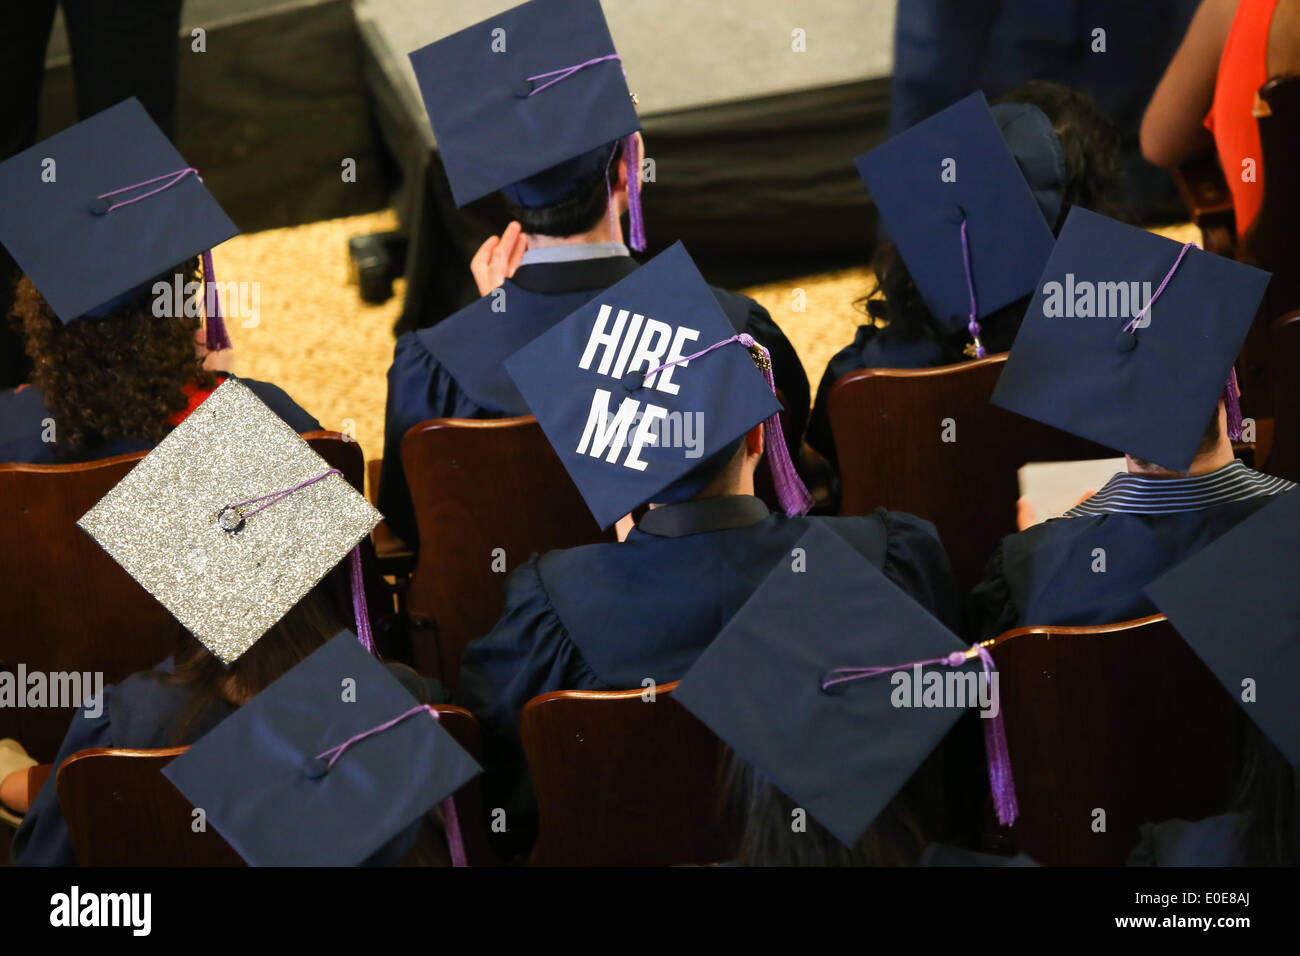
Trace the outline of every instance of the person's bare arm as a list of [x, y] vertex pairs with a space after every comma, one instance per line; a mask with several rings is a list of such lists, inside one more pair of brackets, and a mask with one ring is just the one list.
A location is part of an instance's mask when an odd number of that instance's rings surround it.
[[0, 803], [19, 814], [26, 813], [30, 806], [30, 796], [28, 792], [28, 768], [22, 768], [6, 775], [0, 782]]
[[1140, 135], [1142, 153], [1149, 162], [1162, 167], [1174, 167], [1213, 148], [1213, 136], [1204, 126], [1204, 119], [1212, 104], [1220, 59], [1237, 7], [1238, 0], [1203, 0], [1192, 19], [1181, 45], [1170, 62], [1148, 105], [1142, 121]]

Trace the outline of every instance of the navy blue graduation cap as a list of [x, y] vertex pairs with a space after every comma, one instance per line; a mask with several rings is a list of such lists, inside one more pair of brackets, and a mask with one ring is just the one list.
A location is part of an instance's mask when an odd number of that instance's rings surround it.
[[1063, 210], [1067, 175], [1064, 152], [1050, 119], [1040, 108], [1030, 103], [1007, 101], [992, 105], [991, 112], [998, 125], [1000, 133], [1017, 164], [1049, 228], [1054, 230]]
[[1076, 207], [1066, 219], [992, 397], [994, 404], [1177, 472], [1186, 473], [1222, 394], [1227, 406], [1230, 438], [1240, 438], [1241, 424], [1233, 366], [1271, 274]]
[[558, 323], [508, 359], [504, 364], [601, 527], [606, 527], [645, 502], [666, 503], [691, 497], [705, 486], [715, 468], [734, 454], [747, 430], [763, 421], [769, 465], [783, 505], [791, 513], [805, 513], [812, 502], [794, 471], [781, 434], [769, 355], [747, 335], [738, 335], [680, 241]]
[[[432, 709], [417, 702], [390, 671], [363, 648], [351, 631], [343, 631], [234, 712], [165, 768], [163, 772], [250, 865], [356, 865], [368, 859], [482, 770], [438, 723]], [[456, 841], [449, 818], [449, 839], [455, 852]]]
[[955, 333], [966, 326], [976, 341], [977, 354], [983, 356], [978, 320], [1029, 294], [1052, 249], [1053, 235], [981, 92], [976, 92], [857, 158], [855, 164], [932, 317]]
[[[1300, 591], [1296, 584], [1296, 558], [1300, 548], [1300, 489], [1291, 489], [1148, 586], [1144, 591], [1254, 722], [1292, 764], [1300, 767], [1300, 607]], [[1253, 700], [1243, 699], [1247, 679], [1252, 683]]]
[[[683, 678], [672, 695], [760, 773], [846, 845], [853, 846], [966, 711], [979, 702], [975, 676], [984, 655], [966, 645], [837, 534], [824, 525], [812, 524], [795, 546], [804, 554], [802, 566], [783, 559]], [[990, 769], [1000, 814], [1008, 824], [1015, 814], [1014, 793], [1001, 725], [993, 717], [986, 721], [986, 742], [1001, 750], [991, 750]], [[955, 689], [946, 700], [932, 689], [947, 683]]]
[[[517, 205], [532, 207], [556, 204], [608, 166], [617, 140], [630, 145], [641, 126], [599, 0], [531, 0], [413, 52], [410, 57], [458, 208], [493, 191], [504, 190]], [[629, 175], [629, 190], [636, 189], [640, 175]], [[629, 172], [639, 172], [639, 163], [629, 158]]]
[[[237, 234], [238, 229], [135, 98], [117, 104], [0, 163], [0, 240], [62, 321], [68, 322], [86, 315], [101, 315], [123, 302], [147, 293], [151, 281], [191, 258], [203, 254], [205, 281], [212, 282], [210, 249]], [[209, 349], [229, 347], [218, 306], [208, 321]]]

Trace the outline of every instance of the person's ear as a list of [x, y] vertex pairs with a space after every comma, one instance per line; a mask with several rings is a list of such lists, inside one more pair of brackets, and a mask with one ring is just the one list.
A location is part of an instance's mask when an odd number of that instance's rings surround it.
[[746, 451], [748, 456], [755, 457], [761, 456], [764, 451], [763, 425], [760, 423], [749, 430], [746, 435]]

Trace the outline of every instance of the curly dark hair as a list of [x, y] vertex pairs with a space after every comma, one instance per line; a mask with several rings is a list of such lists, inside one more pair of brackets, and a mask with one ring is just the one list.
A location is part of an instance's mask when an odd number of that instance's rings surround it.
[[[58, 429], [57, 455], [71, 455], [124, 437], [158, 442], [170, 431], [169, 418], [189, 405], [184, 387], [190, 383], [206, 389], [216, 384], [215, 376], [205, 370], [195, 347], [195, 332], [201, 327], [198, 317], [155, 316], [152, 295], [146, 294], [118, 306], [102, 317], [84, 317], [64, 325], [25, 275], [17, 285], [12, 314], [23, 333], [27, 352], [32, 362], [31, 383], [39, 388]], [[164, 281], [179, 273], [185, 283], [200, 276], [197, 257], [174, 268]]]

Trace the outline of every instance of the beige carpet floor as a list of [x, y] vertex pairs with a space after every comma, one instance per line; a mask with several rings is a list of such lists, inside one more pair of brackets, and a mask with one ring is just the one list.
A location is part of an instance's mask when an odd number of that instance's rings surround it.
[[[400, 312], [404, 283], [396, 282], [394, 298], [379, 307], [365, 304], [348, 278], [347, 240], [352, 236], [396, 228], [396, 217], [389, 211], [240, 236], [220, 246], [213, 254], [218, 280], [259, 283], [260, 317], [256, 327], [244, 328], [239, 320], [228, 323], [235, 350], [234, 371], [243, 376], [275, 382], [320, 420], [325, 428], [354, 434], [368, 460], [382, 457], [386, 372], [393, 355], [392, 327]], [[866, 320], [860, 302], [875, 285], [870, 270], [865, 267], [814, 275], [743, 290], [766, 307], [791, 340], [815, 389], [830, 356], [853, 338], [856, 326]], [[1187, 224], [1155, 230], [1181, 242], [1200, 238], [1194, 226]]]

